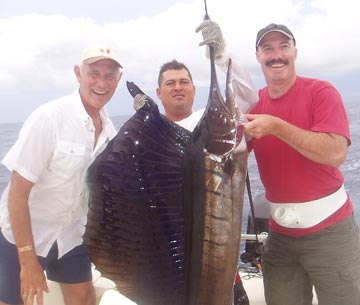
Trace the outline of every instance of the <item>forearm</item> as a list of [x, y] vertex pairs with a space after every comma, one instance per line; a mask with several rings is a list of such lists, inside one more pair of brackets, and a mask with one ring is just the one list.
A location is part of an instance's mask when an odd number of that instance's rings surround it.
[[222, 61], [215, 61], [220, 69], [225, 72], [227, 71], [229, 59], [231, 58], [232, 62], [232, 84], [235, 96], [235, 99], [239, 108], [242, 113], [248, 113], [255, 105], [259, 101], [258, 92], [254, 85], [252, 80], [248, 72], [242, 64], [234, 57], [230, 54], [225, 53]]
[[280, 119], [276, 119], [276, 126], [273, 130], [272, 134], [277, 137], [304, 156], [309, 159], [316, 162], [334, 167], [338, 167], [345, 161], [347, 152], [347, 139], [340, 135], [333, 133], [318, 132], [305, 130], [290, 124]]
[[27, 246], [33, 246], [34, 244], [31, 228], [30, 215], [29, 210], [27, 205], [20, 204], [18, 199], [14, 198], [12, 202], [17, 201], [17, 204], [9, 203], [9, 214], [11, 226], [17, 247], [20, 248]]
[[9, 193], [9, 199], [8, 203], [10, 222], [14, 237], [18, 248], [26, 246], [33, 246], [34, 244], [31, 227], [30, 212], [29, 210], [28, 199], [31, 188], [33, 184], [21, 177], [18, 173], [14, 172], [12, 175]]
[[29, 304], [33, 304], [35, 297], [38, 305], [43, 305], [43, 291], [49, 291], [47, 286], [46, 279], [43, 269], [37, 257], [32, 233], [30, 213], [28, 201], [31, 190], [34, 184], [23, 177], [14, 171], [11, 178], [8, 204], [10, 221], [16, 244], [18, 249], [20, 268], [20, 288], [24, 303]]

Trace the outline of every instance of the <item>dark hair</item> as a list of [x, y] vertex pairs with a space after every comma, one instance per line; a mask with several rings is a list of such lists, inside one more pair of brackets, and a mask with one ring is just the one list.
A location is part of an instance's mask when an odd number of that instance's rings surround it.
[[175, 59], [172, 60], [172, 61], [165, 63], [161, 66], [158, 77], [158, 86], [160, 87], [162, 81], [163, 73], [169, 70], [180, 70], [185, 69], [188, 73], [191, 82], [193, 82], [191, 74], [188, 68], [183, 63], [179, 62]]

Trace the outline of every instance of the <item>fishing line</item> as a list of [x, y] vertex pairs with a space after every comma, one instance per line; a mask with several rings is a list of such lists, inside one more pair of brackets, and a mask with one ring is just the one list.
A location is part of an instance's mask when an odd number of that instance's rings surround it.
[[[260, 243], [258, 237], [258, 228], [256, 220], [255, 211], [254, 207], [253, 198], [251, 190], [250, 180], [248, 171], [247, 170], [246, 180], [246, 184], [249, 201], [251, 210], [252, 219], [253, 223], [253, 227], [256, 240], [256, 247], [259, 254], [260, 254]], [[261, 258], [260, 256], [260, 260], [261, 262]]]

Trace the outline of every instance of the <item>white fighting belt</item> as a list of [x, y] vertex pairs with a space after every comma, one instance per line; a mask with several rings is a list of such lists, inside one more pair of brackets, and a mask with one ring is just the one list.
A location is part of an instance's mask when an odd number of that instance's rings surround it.
[[269, 201], [270, 209], [270, 213], [275, 222], [284, 227], [293, 228], [308, 228], [317, 225], [338, 210], [347, 200], [347, 194], [343, 184], [337, 191], [325, 197], [313, 201], [294, 203], [275, 203]]

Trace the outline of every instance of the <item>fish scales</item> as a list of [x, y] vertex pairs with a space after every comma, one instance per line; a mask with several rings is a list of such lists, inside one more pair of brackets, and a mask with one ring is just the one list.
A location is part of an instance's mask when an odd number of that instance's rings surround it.
[[90, 256], [99, 271], [105, 276], [113, 280], [120, 292], [140, 305], [183, 305], [184, 263], [184, 246], [182, 180], [182, 164], [185, 145], [189, 141], [190, 133], [161, 115], [155, 103], [134, 84], [128, 83], [129, 91], [141, 105], [133, 116], [121, 127], [118, 134], [108, 145], [104, 152], [98, 156], [88, 171], [89, 199], [89, 212], [84, 241]]
[[208, 103], [203, 117], [195, 129], [185, 154], [185, 176], [184, 181], [185, 205], [185, 305], [232, 305], [232, 291], [239, 257], [245, 181], [247, 169], [247, 153], [246, 142], [241, 129], [237, 129], [237, 120], [239, 116], [230, 86], [231, 72], [231, 59], [228, 66], [226, 93], [226, 101], [222, 98], [216, 77], [214, 61], [210, 51], [211, 65], [211, 83]]

